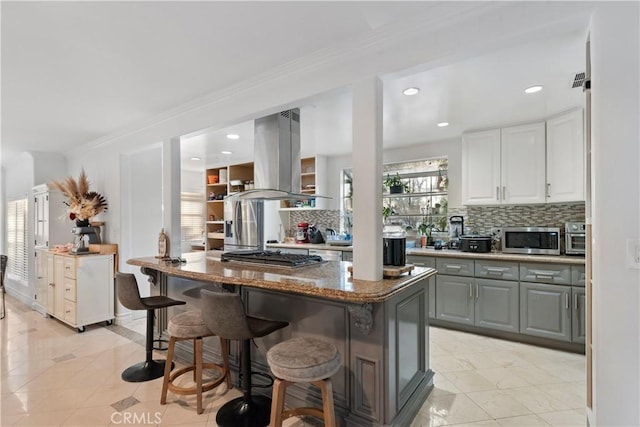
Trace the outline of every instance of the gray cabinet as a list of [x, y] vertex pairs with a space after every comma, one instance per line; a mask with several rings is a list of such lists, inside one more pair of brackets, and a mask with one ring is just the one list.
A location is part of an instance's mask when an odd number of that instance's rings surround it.
[[406, 260], [407, 264], [412, 264], [416, 266], [432, 268], [436, 268], [436, 261], [435, 257], [424, 256], [418, 255], [407, 255]]
[[474, 272], [475, 277], [491, 279], [519, 281], [519, 267], [517, 263], [506, 261], [476, 260]]
[[472, 259], [440, 258], [436, 258], [436, 268], [439, 274], [453, 275], [462, 276], [474, 276], [474, 260]]
[[586, 295], [585, 288], [572, 287], [572, 294], [572, 341], [578, 343], [586, 343]]
[[474, 279], [467, 277], [444, 275], [438, 274], [436, 278], [436, 318], [446, 321], [474, 325], [474, 306], [473, 289]]
[[475, 325], [477, 326], [519, 333], [519, 285], [517, 281], [494, 280], [477, 278], [475, 281]]
[[568, 265], [544, 263], [520, 263], [520, 281], [525, 282], [545, 283], [563, 285], [571, 285], [571, 267]]
[[520, 332], [524, 334], [565, 341], [571, 341], [571, 314], [570, 301], [572, 288], [567, 286], [520, 282]]
[[571, 269], [571, 281], [574, 286], [580, 286], [584, 287], [586, 282], [586, 278], [585, 267], [583, 266], [572, 266]]

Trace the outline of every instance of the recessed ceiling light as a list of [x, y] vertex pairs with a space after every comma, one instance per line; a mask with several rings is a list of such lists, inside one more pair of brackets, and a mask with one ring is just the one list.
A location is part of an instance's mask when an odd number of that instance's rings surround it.
[[415, 87], [411, 87], [404, 90], [403, 89], [403, 94], [409, 96], [411, 96], [417, 94], [420, 90], [419, 88]]
[[190, 159], [194, 161], [199, 161], [202, 159], [199, 157], [191, 157]]
[[542, 90], [543, 86], [539, 85], [535, 85], [537, 86], [532, 86], [525, 89], [525, 93], [529, 94], [538, 92]]
[[221, 151], [222, 154], [229, 155], [233, 153], [230, 151]]
[[449, 125], [449, 123], [447, 122], [441, 122], [436, 124], [438, 125], [436, 126], [441, 127], [445, 127]]
[[229, 139], [235, 140], [239, 139], [239, 135], [235, 134], [228, 134], [225, 136]]

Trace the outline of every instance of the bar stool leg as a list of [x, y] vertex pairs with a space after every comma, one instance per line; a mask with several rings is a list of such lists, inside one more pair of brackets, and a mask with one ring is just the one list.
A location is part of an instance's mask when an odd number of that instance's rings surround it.
[[195, 371], [197, 395], [197, 414], [203, 414], [202, 395], [202, 372], [203, 368], [202, 363], [203, 363], [202, 350], [202, 339], [203, 338], [199, 337], [194, 340], [194, 349], [195, 367]]
[[320, 388], [322, 393], [323, 407], [324, 419], [325, 427], [335, 427], [336, 423], [334, 407], [332, 383], [330, 379], [325, 379], [316, 382]]
[[166, 399], [167, 395], [171, 369], [175, 346], [176, 338], [170, 337], [168, 346], [167, 355], [167, 359], [165, 365], [163, 383], [161, 397], [161, 404], [166, 404]]
[[221, 350], [223, 362], [223, 366], [225, 373], [226, 379], [226, 383], [228, 390], [233, 389], [229, 365], [229, 342], [227, 339], [220, 337]]
[[282, 414], [284, 410], [284, 406], [286, 393], [287, 382], [277, 378], [275, 378], [273, 386], [273, 395], [271, 411], [271, 417], [269, 427], [281, 427], [283, 422]]

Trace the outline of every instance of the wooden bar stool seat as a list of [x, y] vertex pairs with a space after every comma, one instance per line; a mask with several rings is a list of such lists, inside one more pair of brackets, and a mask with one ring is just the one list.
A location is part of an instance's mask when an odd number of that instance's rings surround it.
[[[206, 326], [200, 311], [187, 311], [174, 316], [169, 322], [167, 330], [170, 336], [167, 357], [168, 362], [165, 366], [164, 377], [161, 398], [161, 404], [166, 404], [167, 392], [170, 391], [175, 394], [182, 395], [197, 395], [197, 414], [203, 414], [202, 394], [216, 387], [226, 380], [227, 389], [232, 388], [228, 359], [228, 340], [220, 338], [223, 366], [213, 363], [203, 363], [202, 341], [204, 337], [215, 336]], [[171, 371], [171, 362], [175, 353], [175, 342], [189, 340], [193, 341], [193, 365]], [[196, 384], [190, 387], [182, 387], [174, 384], [175, 379], [189, 372], [193, 372], [193, 379]], [[219, 372], [219, 376], [203, 384], [203, 369], [213, 369]]]
[[[285, 419], [294, 416], [309, 415], [323, 419], [326, 427], [335, 427], [336, 423], [333, 399], [333, 391], [330, 377], [334, 375], [341, 367], [341, 357], [336, 347], [332, 344], [320, 339], [309, 337], [296, 337], [280, 343], [271, 348], [267, 353], [267, 361], [275, 377], [273, 392], [270, 427], [280, 427]], [[323, 406], [322, 410], [311, 407], [284, 409], [286, 387], [291, 384], [301, 382], [311, 383], [320, 388], [322, 394]]]

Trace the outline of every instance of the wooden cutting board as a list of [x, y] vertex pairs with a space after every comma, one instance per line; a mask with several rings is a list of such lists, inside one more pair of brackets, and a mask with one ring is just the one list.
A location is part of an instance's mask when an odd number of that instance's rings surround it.
[[[410, 264], [407, 264], [403, 266], [391, 266], [383, 265], [383, 276], [387, 278], [396, 278], [406, 273], [410, 273], [414, 269], [414, 265]], [[353, 275], [353, 266], [348, 266], [348, 271]]]

